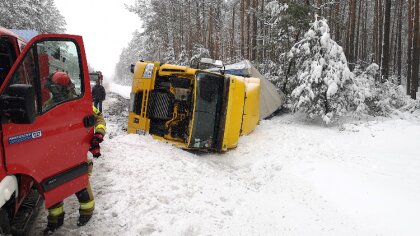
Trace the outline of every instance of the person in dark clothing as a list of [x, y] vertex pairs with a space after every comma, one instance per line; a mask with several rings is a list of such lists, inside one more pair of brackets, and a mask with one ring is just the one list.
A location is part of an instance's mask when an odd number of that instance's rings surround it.
[[100, 112], [102, 112], [102, 102], [105, 100], [106, 94], [104, 87], [100, 84], [100, 80], [99, 78], [96, 82], [96, 85], [92, 88], [92, 92], [93, 102], [94, 106], [99, 109]]

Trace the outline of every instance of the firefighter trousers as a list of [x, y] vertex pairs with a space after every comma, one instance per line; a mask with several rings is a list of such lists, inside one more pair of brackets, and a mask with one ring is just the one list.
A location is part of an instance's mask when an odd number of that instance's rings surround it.
[[[94, 203], [94, 198], [89, 179], [88, 180], [88, 185], [83, 189], [75, 194], [79, 202], [80, 206], [79, 211], [80, 215], [92, 215], [94, 210], [95, 202]], [[58, 203], [49, 208], [48, 209], [49, 214], [48, 215], [48, 223], [57, 223], [62, 224], [64, 216], [64, 210], [63, 203], [62, 201]], [[88, 175], [90, 176], [92, 172], [93, 166], [93, 162], [90, 160], [87, 161], [88, 165]]]

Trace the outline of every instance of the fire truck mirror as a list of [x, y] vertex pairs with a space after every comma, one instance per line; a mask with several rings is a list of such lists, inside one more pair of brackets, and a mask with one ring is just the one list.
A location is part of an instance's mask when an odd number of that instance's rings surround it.
[[131, 64], [130, 68], [130, 72], [133, 73], [134, 73], [135, 65], [133, 64]]
[[35, 110], [35, 91], [32, 85], [24, 84], [12, 84], [8, 89], [6, 94], [0, 97], [0, 105], [2, 116], [4, 116], [13, 123], [18, 124], [31, 124], [35, 122], [36, 113]]

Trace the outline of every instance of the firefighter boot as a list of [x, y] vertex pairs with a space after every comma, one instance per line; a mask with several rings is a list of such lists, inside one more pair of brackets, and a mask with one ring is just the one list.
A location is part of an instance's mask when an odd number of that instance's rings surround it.
[[90, 201], [92, 202], [85, 203], [81, 203], [81, 205], [79, 211], [80, 215], [77, 224], [79, 226], [83, 226], [87, 224], [91, 218], [93, 214], [94, 208], [94, 200]]
[[92, 191], [90, 185], [89, 185], [84, 189], [80, 191], [76, 194], [80, 204], [79, 212], [80, 214], [77, 224], [78, 226], [82, 226], [86, 225], [91, 218], [93, 214], [95, 203], [93, 197]]
[[92, 215], [80, 215], [77, 223], [77, 226], [82, 226], [86, 225], [89, 221], [91, 219]]
[[44, 231], [44, 235], [50, 235], [55, 232], [58, 228], [62, 226], [64, 221], [64, 216], [65, 214], [63, 208], [63, 203], [61, 202], [48, 209], [49, 214], [47, 218], [48, 219], [48, 223], [47, 226]]

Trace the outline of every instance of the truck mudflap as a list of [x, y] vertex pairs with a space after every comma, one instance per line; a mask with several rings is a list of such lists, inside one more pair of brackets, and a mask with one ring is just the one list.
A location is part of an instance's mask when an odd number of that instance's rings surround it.
[[38, 192], [36, 188], [32, 188], [29, 194], [25, 199], [15, 217], [11, 223], [11, 227], [12, 235], [24, 235], [28, 234], [39, 212], [40, 206], [42, 205], [43, 201], [42, 197]]

